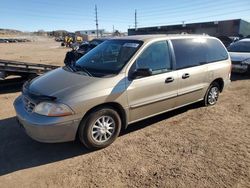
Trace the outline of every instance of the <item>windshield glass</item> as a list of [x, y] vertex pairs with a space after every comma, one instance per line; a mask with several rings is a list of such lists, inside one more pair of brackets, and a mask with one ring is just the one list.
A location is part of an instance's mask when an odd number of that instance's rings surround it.
[[229, 52], [250, 52], [250, 41], [238, 41], [240, 42], [236, 42], [229, 46], [228, 49]]
[[75, 66], [89, 72], [92, 76], [100, 77], [109, 75], [114, 74], [118, 74], [120, 71], [129, 60], [132, 57], [142, 44], [142, 41], [130, 40], [107, 40], [86, 54], [77, 61]]

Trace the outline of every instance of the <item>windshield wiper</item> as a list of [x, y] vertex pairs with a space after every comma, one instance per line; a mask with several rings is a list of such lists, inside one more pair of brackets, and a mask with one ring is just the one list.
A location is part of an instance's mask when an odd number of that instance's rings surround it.
[[65, 66], [72, 72], [75, 72], [76, 71], [72, 66], [71, 64]]
[[84, 72], [88, 74], [88, 75], [92, 77], [93, 76], [87, 69], [87, 68], [80, 66], [75, 64], [75, 67], [77, 71], [79, 70]]

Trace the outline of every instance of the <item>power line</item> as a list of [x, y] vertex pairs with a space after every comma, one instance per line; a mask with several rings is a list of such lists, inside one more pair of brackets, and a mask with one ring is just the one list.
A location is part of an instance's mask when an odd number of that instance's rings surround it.
[[[144, 16], [142, 17], [150, 17], [154, 16], [159, 15], [159, 16], [165, 14], [172, 15], [170, 14], [182, 13], [184, 10], [185, 12], [190, 11], [188, 12], [195, 10], [193, 11], [200, 10], [206, 10], [211, 8], [212, 9], [219, 7], [221, 7], [223, 8], [228, 5], [232, 5], [238, 6], [239, 4], [239, 2], [235, 2], [235, 0], [230, 0], [232, 1], [228, 1], [227, 4], [221, 4], [217, 2], [212, 2], [205, 4], [204, 3], [200, 4], [194, 4], [191, 8], [183, 7], [179, 8], [167, 9], [161, 11], [159, 10], [155, 13], [147, 12], [143, 13], [143, 12], [140, 14]], [[248, 4], [243, 3], [243, 5], [249, 6], [248, 5]]]
[[[163, 5], [155, 6], [150, 6], [145, 8], [145, 7], [142, 9], [138, 9], [138, 10], [143, 12], [144, 10], [145, 12], [152, 11], [158, 11], [160, 9], [174, 9], [179, 7], [179, 6], [176, 7], [176, 5], [170, 4], [168, 4], [166, 8], [166, 5], [162, 6]], [[200, 0], [195, 0], [189, 1], [191, 0], [185, 0], [184, 2], [183, 0], [181, 4], [177, 4], [181, 6], [180, 7], [186, 7], [189, 5], [192, 5], [194, 3], [198, 3], [194, 1], [196, 1], [200, 2]], [[204, 2], [206, 0], [203, 0], [203, 4]]]
[[[221, 16], [228, 15], [233, 13], [237, 13], [250, 11], [250, 9], [245, 9], [241, 10], [233, 11], [230, 12], [218, 14], [210, 15], [211, 16], [198, 17], [190, 19], [185, 20], [185, 24], [187, 24], [187, 21], [194, 21], [206, 18], [211, 18], [217, 16]], [[168, 22], [164, 22], [152, 24], [149, 25], [151, 25], [150, 27], [152, 26], [153, 27], [152, 25], [157, 26], [162, 25], [166, 25], [180, 23], [184, 20], [180, 21], [182, 20], [177, 20], [179, 21]], [[146, 27], [146, 25], [140, 25], [140, 27]]]
[[[171, 13], [162, 13], [156, 16], [150, 16], [152, 18], [162, 18], [163, 16], [174, 17], [178, 16], [179, 17], [183, 17], [190, 16], [190, 12], [192, 14], [202, 13], [208, 9], [210, 9], [210, 11], [214, 11], [219, 10], [219, 11], [223, 9], [229, 8], [233, 8], [238, 5], [239, 5], [239, 3], [233, 4], [234, 3], [230, 4], [229, 4], [215, 7], [215, 8], [205, 7], [203, 10], [202, 8], [198, 9], [194, 8], [195, 9], [190, 9], [186, 11], [184, 12], [186, 13], [182, 13], [178, 11]], [[147, 18], [148, 16], [143, 16], [143, 18]]]
[[[144, 15], [148, 14], [150, 15], [155, 13], [164, 12], [172, 12], [178, 10], [186, 9], [190, 7], [196, 7], [202, 5], [206, 5], [206, 6], [212, 3], [213, 5], [215, 2], [209, 2], [205, 3], [204, 1], [200, 2], [201, 1], [197, 2], [192, 1], [194, 2], [188, 2], [185, 4], [182, 3], [180, 6], [176, 5], [178, 6], [166, 7], [161, 7], [158, 9], [154, 9], [154, 10], [152, 9], [148, 11], [141, 10], [141, 11]], [[216, 2], [216, 6], [217, 4], [218, 6], [218, 2]]]
[[234, 11], [229, 12], [225, 13], [215, 14], [210, 16], [206, 16], [193, 19], [188, 19], [188, 21], [190, 21], [202, 19], [207, 18], [211, 18], [215, 16], [221, 16], [230, 14], [235, 13], [243, 12], [250, 11], [249, 7], [248, 9], [246, 9]]
[[[173, 17], [178, 18], [178, 17], [183, 19], [180, 19], [180, 21], [174, 21], [169, 24], [175, 23], [179, 23], [184, 20], [186, 20], [186, 17], [190, 17], [190, 12], [193, 16], [195, 14], [202, 13], [208, 11], [213, 11], [226, 9], [232, 7], [234, 8], [235, 7], [239, 6], [239, 4], [238, 2], [234, 3], [234, 1], [230, 1], [230, 3], [224, 4], [218, 4], [216, 1], [216, 7], [214, 6], [214, 2], [210, 3], [210, 5], [209, 7], [206, 3], [204, 8], [204, 3], [200, 4], [198, 4], [198, 6], [194, 6], [190, 9], [185, 11], [185, 13], [181, 13], [184, 12], [180, 10], [181, 9], [185, 8], [183, 7], [181, 8], [179, 7], [179, 11], [176, 9], [170, 9], [171, 11], [166, 12], [162, 13], [158, 11], [158, 16], [152, 14], [152, 16], [139, 15], [139, 17], [141, 20], [145, 20], [146, 19], [148, 23], [149, 20], [148, 18], [150, 17], [150, 20], [156, 20], [156, 18], [165, 18], [163, 17], [171, 18]], [[244, 6], [248, 6], [248, 4], [240, 4], [240, 5]], [[235, 12], [235, 13], [242, 10], [238, 10], [233, 12]], [[205, 17], [204, 18], [210, 17], [209, 16], [209, 15]], [[141, 28], [141, 25], [145, 25], [143, 24], [139, 24]], [[165, 23], [162, 24], [166, 24], [166, 21]], [[224, 14], [223, 12], [222, 15]], [[197, 5], [197, 3], [195, 4]], [[219, 15], [221, 15], [220, 13]], [[150, 24], [146, 24], [148, 25]], [[150, 25], [152, 25], [151, 23]]]

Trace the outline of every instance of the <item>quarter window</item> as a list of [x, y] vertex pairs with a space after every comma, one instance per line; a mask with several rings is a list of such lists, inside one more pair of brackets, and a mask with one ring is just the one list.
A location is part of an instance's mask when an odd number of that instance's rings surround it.
[[133, 66], [135, 69], [142, 68], [148, 68], [152, 70], [152, 75], [161, 73], [166, 72], [172, 69], [171, 62], [170, 54], [167, 41], [159, 41], [161, 42], [156, 42], [150, 45], [139, 57]]
[[206, 46], [207, 44], [207, 61], [208, 63], [218, 61], [224, 60], [228, 59], [228, 54], [225, 48], [218, 40], [214, 39], [207, 39]]

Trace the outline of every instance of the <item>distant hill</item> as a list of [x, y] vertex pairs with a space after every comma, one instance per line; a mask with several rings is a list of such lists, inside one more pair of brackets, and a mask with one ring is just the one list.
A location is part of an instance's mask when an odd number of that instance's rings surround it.
[[48, 31], [48, 35], [51, 36], [58, 37], [67, 35], [69, 32], [65, 30], [57, 30], [49, 32]]
[[3, 35], [11, 35], [22, 34], [23, 32], [18, 30], [8, 29], [1, 29], [0, 27], [0, 34]]

